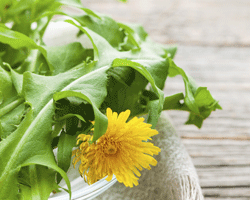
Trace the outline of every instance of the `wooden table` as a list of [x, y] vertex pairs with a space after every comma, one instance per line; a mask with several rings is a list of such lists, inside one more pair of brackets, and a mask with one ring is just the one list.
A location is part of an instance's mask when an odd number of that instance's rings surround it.
[[[201, 86], [207, 86], [213, 95], [219, 100], [223, 110], [212, 113], [210, 117], [204, 121], [203, 127], [199, 130], [193, 126], [183, 125], [187, 117], [187, 113], [183, 113], [176, 111], [169, 112], [175, 126], [195, 164], [199, 176], [202, 189], [206, 200], [218, 200], [233, 199], [242, 200], [250, 199], [250, 113], [249, 115], [250, 107], [249, 103], [250, 95], [250, 48], [216, 47], [181, 46], [175, 60], [178, 65], [181, 66], [193, 76]], [[165, 93], [170, 94], [183, 89], [183, 85], [180, 78], [176, 79], [169, 79], [166, 85]]]
[[[126, 5], [114, 0], [82, 0], [84, 6], [110, 15], [115, 19], [124, 22], [134, 22], [142, 24], [154, 40], [161, 43], [170, 44], [176, 43], [179, 47], [175, 60], [177, 65], [193, 76], [200, 86], [207, 86], [215, 98], [219, 100], [223, 110], [214, 112], [204, 123], [203, 127], [199, 131], [195, 126], [184, 125], [187, 118], [187, 113], [175, 111], [168, 111], [171, 118], [197, 169], [204, 195], [206, 200], [246, 200], [250, 198], [250, 84], [250, 0], [194, 0], [190, 1], [184, 0], [130, 0]], [[183, 82], [179, 76], [168, 80], [164, 91], [167, 96], [184, 90]]]

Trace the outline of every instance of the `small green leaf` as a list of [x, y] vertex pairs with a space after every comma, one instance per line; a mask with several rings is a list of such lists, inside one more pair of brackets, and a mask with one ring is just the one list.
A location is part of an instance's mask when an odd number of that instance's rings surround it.
[[184, 100], [184, 96], [183, 93], [179, 93], [175, 94], [171, 96], [165, 97], [164, 105], [163, 106], [163, 110], [183, 110], [190, 111], [190, 110], [185, 104], [180, 102], [182, 100]]
[[174, 62], [169, 58], [168, 57], [170, 65], [169, 66], [169, 76], [171, 77], [175, 77], [177, 75], [181, 75], [183, 79], [185, 86], [185, 96], [184, 100], [186, 105], [188, 106], [191, 111], [197, 114], [199, 114], [199, 111], [198, 106], [195, 102], [193, 87], [194, 88], [197, 86], [194, 86], [190, 80], [190, 79], [186, 74], [182, 68], [176, 66]]
[[25, 35], [21, 33], [14, 31], [8, 29], [0, 26], [0, 42], [7, 44], [9, 44], [12, 48], [17, 49], [24, 47], [26, 47], [32, 49], [39, 49], [45, 56], [46, 54], [46, 52], [44, 48], [38, 45], [31, 39]]
[[135, 49], [139, 50], [140, 48], [140, 39], [139, 37], [133, 29], [126, 25], [121, 23], [118, 23], [119, 26], [123, 29], [126, 36], [124, 38], [124, 42], [119, 45], [120, 49], [125, 50], [125, 51], [133, 49], [135, 50]]
[[195, 97], [195, 101], [196, 103], [199, 107], [204, 106], [208, 106], [212, 105], [215, 101], [212, 96], [210, 92], [207, 89], [207, 87], [200, 87], [196, 90]]
[[[71, 163], [72, 152], [72, 148], [76, 145], [76, 135], [72, 136], [73, 135], [66, 134], [66, 132], [62, 131], [62, 132], [59, 139], [58, 148], [57, 158], [58, 162], [58, 166], [66, 172], [69, 168]], [[62, 178], [59, 173], [58, 175], [57, 173], [57, 183], [59, 183], [60, 182]]]
[[149, 101], [148, 106], [149, 112], [147, 122], [148, 123], [152, 124], [152, 127], [150, 128], [155, 128], [156, 125], [160, 116], [161, 112], [159, 112], [159, 107], [160, 101], [158, 100], [151, 100], [153, 101]]
[[57, 119], [55, 120], [60, 121], [62, 121], [69, 118], [76, 117], [81, 120], [85, 122], [86, 122], [81, 115], [75, 114], [68, 114], [64, 116]]
[[192, 113], [190, 113], [189, 118], [185, 124], [193, 124], [197, 126], [198, 128], [202, 128], [201, 127], [203, 123], [204, 118], [202, 118], [202, 117]]
[[174, 95], [165, 99], [164, 108], [164, 110], [171, 109], [175, 109], [189, 111], [190, 113], [189, 118], [186, 124], [193, 124], [197, 126], [199, 128], [202, 126], [203, 120], [207, 118], [211, 113], [213, 111], [217, 109], [221, 109], [220, 105], [218, 103], [212, 96], [206, 87], [198, 87], [193, 78], [189, 76], [180, 68], [175, 65], [173, 61], [169, 58], [170, 62], [169, 75], [171, 77], [173, 77], [177, 75], [181, 75], [183, 78], [183, 82], [184, 80], [186, 94], [184, 98], [184, 103], [182, 104], [178, 101], [182, 100], [182, 94], [183, 93]]

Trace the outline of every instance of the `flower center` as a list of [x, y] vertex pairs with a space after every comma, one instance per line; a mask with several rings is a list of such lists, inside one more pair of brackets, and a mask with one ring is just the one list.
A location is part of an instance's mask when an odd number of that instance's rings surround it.
[[106, 148], [104, 152], [107, 154], [115, 154], [117, 150], [117, 147], [115, 145], [109, 144]]

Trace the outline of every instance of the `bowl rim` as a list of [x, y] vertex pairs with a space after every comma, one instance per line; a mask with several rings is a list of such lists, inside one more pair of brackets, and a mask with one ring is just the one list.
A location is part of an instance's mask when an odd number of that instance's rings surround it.
[[[95, 183], [86, 187], [82, 188], [72, 192], [71, 200], [75, 200], [79, 199], [83, 200], [87, 199], [89, 200], [99, 195], [105, 191], [117, 182], [115, 175], [114, 174], [110, 182], [106, 180], [107, 176], [103, 178]], [[62, 195], [54, 196], [56, 197], [51, 196], [48, 200], [69, 200], [69, 194], [63, 192]], [[75, 184], [83, 182], [83, 178], [81, 177], [79, 177], [70, 182]], [[61, 193], [56, 193], [59, 194]]]

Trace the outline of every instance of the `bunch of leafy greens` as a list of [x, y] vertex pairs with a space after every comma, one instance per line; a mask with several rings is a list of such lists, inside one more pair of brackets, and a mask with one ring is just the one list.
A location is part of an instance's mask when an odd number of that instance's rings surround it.
[[[77, 134], [88, 133], [92, 127], [91, 120], [95, 120], [95, 126], [93, 142], [103, 135], [107, 127], [106, 108], [110, 107], [113, 111], [120, 112], [130, 108], [132, 116], [149, 113], [148, 122], [155, 126], [162, 110], [176, 109], [191, 112], [187, 123], [201, 127], [203, 120], [208, 117], [213, 110], [221, 108], [216, 100], [215, 101], [206, 87], [197, 87], [194, 81], [180, 68], [176, 66], [172, 59], [176, 51], [176, 47], [168, 47], [154, 43], [148, 37], [142, 26], [119, 23], [107, 16], [96, 13], [82, 6], [78, 0], [0, 0], [0, 7], [0, 192], [0, 199], [47, 199], [52, 191], [58, 191], [58, 184], [62, 178], [66, 181], [68, 187], [67, 191], [71, 194], [70, 183], [66, 174], [70, 165], [72, 148], [75, 146]], [[43, 41], [43, 35], [50, 21], [54, 15], [61, 15], [69, 17], [65, 21], [79, 29], [79, 34], [85, 34], [92, 43], [93, 48], [84, 48], [80, 43], [76, 42], [57, 47], [46, 46]], [[181, 93], [165, 97], [162, 90], [167, 77], [172, 77], [182, 75], [185, 86], [185, 94]], [[73, 6], [84, 11], [84, 14], [76, 16], [65, 13], [60, 9], [62, 5]], [[53, 153], [54, 147], [58, 149], [57, 160]], [[32, 28], [32, 24], [36, 24], [36, 28]]]

